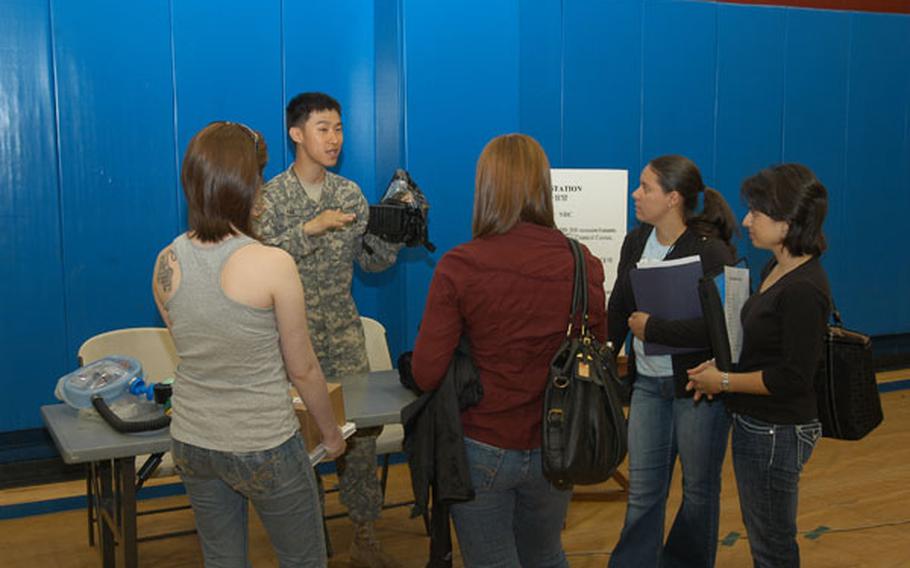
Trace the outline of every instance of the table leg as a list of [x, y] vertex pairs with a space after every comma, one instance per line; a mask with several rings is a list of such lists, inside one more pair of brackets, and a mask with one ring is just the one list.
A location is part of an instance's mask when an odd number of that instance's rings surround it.
[[115, 551], [115, 538], [113, 526], [113, 515], [114, 499], [112, 483], [112, 463], [108, 460], [96, 462], [92, 468], [93, 482], [97, 482], [95, 486], [98, 490], [95, 494], [96, 502], [95, 512], [99, 531], [98, 537], [99, 543], [99, 550], [104, 568], [112, 568], [116, 566]]
[[95, 502], [96, 496], [93, 490], [93, 486], [95, 478], [94, 473], [95, 464], [91, 462], [87, 464], [86, 479], [87, 522], [88, 532], [88, 543], [90, 547], [94, 547], [95, 543]]
[[120, 491], [119, 500], [119, 519], [123, 564], [124, 568], [136, 568], [138, 564], [137, 539], [137, 516], [136, 493], [135, 459], [131, 456], [117, 460], [118, 484]]

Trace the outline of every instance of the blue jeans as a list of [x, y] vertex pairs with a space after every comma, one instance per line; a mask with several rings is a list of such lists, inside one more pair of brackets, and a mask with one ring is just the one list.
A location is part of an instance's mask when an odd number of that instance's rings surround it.
[[741, 414], [733, 414], [732, 455], [743, 521], [747, 530], [754, 566], [781, 568], [798, 567], [800, 563], [796, 521], [798, 504], [798, 485], [801, 472], [821, 435], [822, 429], [818, 421], [800, 425], [775, 425]]
[[[629, 422], [629, 495], [624, 526], [618, 543], [612, 553], [608, 566], [638, 568], [688, 566], [713, 567], [716, 555], [720, 504], [721, 472], [730, 424], [729, 416], [720, 400], [694, 402], [692, 398], [674, 399], [674, 377], [651, 377], [638, 375], [633, 386]], [[683, 499], [665, 544], [664, 539], [665, 510], [677, 454], [682, 466]]]
[[540, 449], [528, 450], [506, 450], [465, 437], [465, 442], [472, 481], [476, 496], [473, 501], [451, 505], [450, 510], [455, 526], [465, 568], [486, 567], [568, 567], [562, 547], [561, 532], [572, 491], [557, 490], [543, 476]]
[[327, 562], [322, 522], [314, 475], [303, 440], [298, 434], [276, 448], [255, 452], [231, 453], [205, 449], [173, 440], [173, 453], [175, 466], [186, 488], [192, 507], [206, 568], [251, 567], [248, 557], [248, 501], [252, 502], [269, 536], [281, 567], [323, 567]]

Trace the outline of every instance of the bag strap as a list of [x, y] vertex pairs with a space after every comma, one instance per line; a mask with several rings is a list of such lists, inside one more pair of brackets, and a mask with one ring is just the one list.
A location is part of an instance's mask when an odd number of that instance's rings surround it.
[[832, 308], [831, 319], [835, 327], [843, 327], [843, 324], [840, 313], [837, 309], [836, 304], [832, 296], [831, 301]]
[[578, 285], [579, 279], [579, 271], [580, 269], [577, 262], [574, 249], [572, 245], [572, 240], [567, 238], [567, 242], [573, 257], [573, 289], [569, 312], [569, 328], [570, 332], [575, 319], [580, 301], [580, 290]]
[[580, 289], [581, 307], [581, 314], [583, 318], [583, 329], [587, 329], [588, 307], [587, 267], [579, 241], [573, 240], [572, 242], [576, 265], [580, 268], [575, 272], [577, 273], [575, 287]]
[[576, 240], [567, 237], [568, 244], [573, 255], [574, 265], [574, 275], [572, 303], [570, 309], [569, 322], [567, 332], [567, 336], [571, 336], [574, 323], [581, 318], [581, 330], [580, 335], [582, 336], [587, 333], [588, 310], [587, 271], [580, 244]]
[[573, 257], [573, 289], [571, 302], [569, 308], [568, 322], [566, 336], [571, 337], [576, 319], [576, 316], [580, 301], [580, 290], [578, 285], [580, 269], [576, 260], [575, 253], [572, 243], [574, 241], [570, 238], [566, 237], [568, 246]]

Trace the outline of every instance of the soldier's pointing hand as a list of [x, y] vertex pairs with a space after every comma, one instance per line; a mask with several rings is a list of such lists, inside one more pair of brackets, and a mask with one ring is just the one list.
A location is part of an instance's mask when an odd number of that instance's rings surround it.
[[356, 215], [352, 213], [348, 213], [338, 210], [325, 210], [308, 222], [303, 225], [304, 233], [308, 236], [318, 236], [328, 231], [342, 228], [354, 221], [356, 219]]

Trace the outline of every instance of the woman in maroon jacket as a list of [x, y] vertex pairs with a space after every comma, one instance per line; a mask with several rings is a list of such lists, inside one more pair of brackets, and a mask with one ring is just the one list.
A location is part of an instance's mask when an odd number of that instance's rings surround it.
[[[565, 336], [573, 285], [574, 261], [565, 236], [555, 228], [548, 159], [539, 144], [527, 135], [511, 134], [494, 138], [484, 149], [477, 164], [472, 240], [449, 251], [436, 266], [412, 360], [414, 378], [423, 391], [438, 388], [461, 336], [466, 334], [484, 392], [483, 400], [460, 415], [476, 498], [471, 502], [453, 505], [451, 509], [465, 566], [567, 566], [559, 535], [571, 493], [555, 489], [543, 476], [540, 456], [542, 403], [549, 362]], [[603, 266], [585, 248], [592, 328], [601, 341], [605, 336]]]

